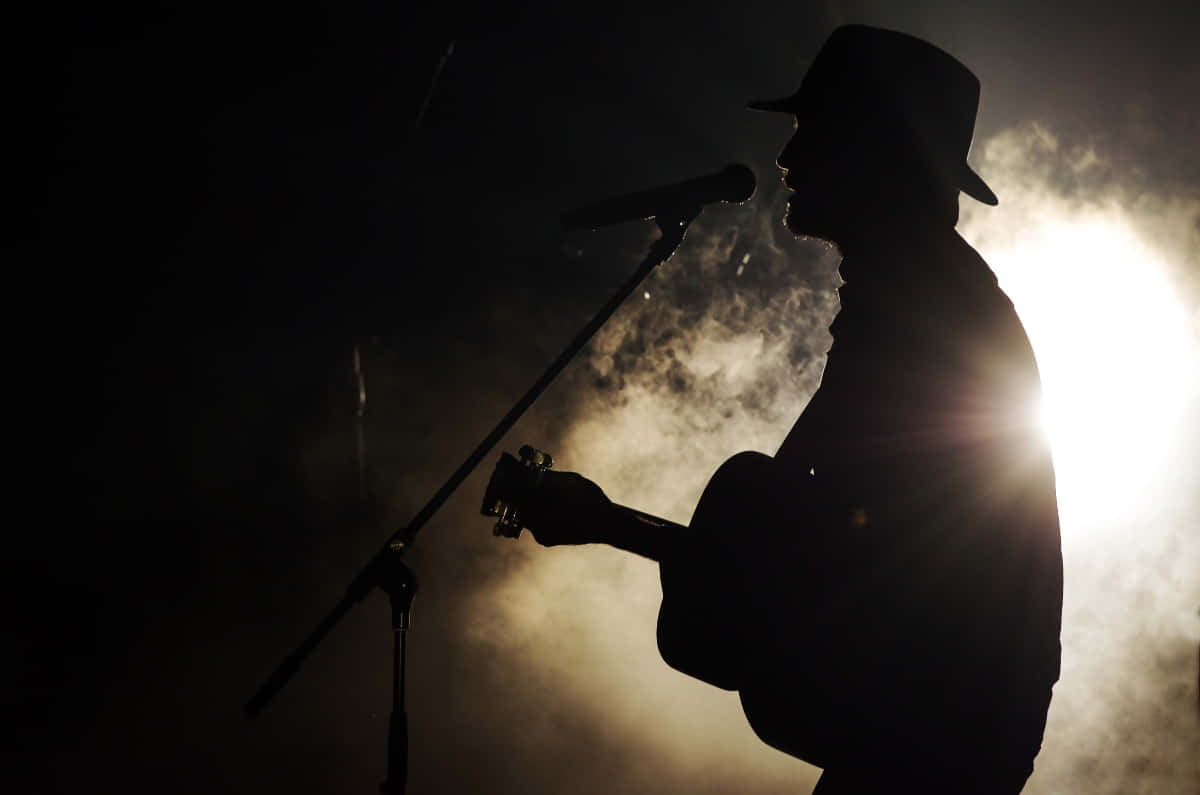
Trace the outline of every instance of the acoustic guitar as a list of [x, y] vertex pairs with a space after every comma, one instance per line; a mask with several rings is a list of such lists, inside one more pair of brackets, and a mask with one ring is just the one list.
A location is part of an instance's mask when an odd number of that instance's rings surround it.
[[[824, 762], [820, 738], [796, 731], [794, 705], [796, 699], [812, 700], [808, 693], [784, 692], [778, 677], [764, 672], [763, 662], [780, 656], [772, 646], [779, 638], [769, 627], [781, 620], [779, 609], [768, 606], [796, 602], [801, 584], [795, 574], [795, 554], [811, 556], [811, 539], [804, 541], [806, 552], [801, 551], [801, 538], [796, 526], [802, 519], [796, 487], [771, 457], [755, 452], [742, 452], [724, 462], [705, 487], [688, 527], [622, 505], [615, 508], [647, 524], [676, 529], [686, 541], [659, 560], [663, 594], [657, 625], [657, 643], [663, 659], [674, 669], [722, 689], [740, 691], [746, 716], [759, 736], [772, 746], [818, 766]], [[554, 462], [551, 456], [526, 444], [516, 457], [503, 452], [485, 491], [480, 513], [497, 519], [493, 534], [516, 538], [524, 528], [521, 508], [536, 500], [539, 481]]]

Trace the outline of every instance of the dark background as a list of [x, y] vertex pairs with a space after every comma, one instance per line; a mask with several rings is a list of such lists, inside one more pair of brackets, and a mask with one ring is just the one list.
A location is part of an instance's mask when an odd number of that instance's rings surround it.
[[[436, 4], [429, 6], [302, 5], [283, 10], [172, 4], [73, 13], [65, 8], [14, 20], [5, 36], [15, 227], [9, 259], [12, 422], [21, 449], [5, 567], [8, 702], [24, 737], [18, 749], [27, 791], [360, 791], [382, 777], [388, 658], [386, 610], [378, 597], [352, 617], [265, 718], [248, 725], [230, 717], [282, 654], [301, 638], [379, 542], [416, 510], [571, 333], [619, 282], [647, 239], [644, 229], [618, 229], [587, 238], [558, 231], [557, 214], [590, 199], [708, 172], [737, 159], [756, 168], [763, 212], [779, 192], [769, 165], [790, 130], [787, 119], [745, 113], [744, 101], [792, 92], [818, 44], [841, 22], [879, 23], [929, 38], [969, 63], [985, 85], [976, 139], [1033, 118], [1101, 144], [1148, 184], [1193, 197], [1200, 186], [1197, 25], [1195, 5], [764, 3], [727, 4]], [[427, 695], [413, 721], [420, 769], [412, 791], [602, 791], [603, 784], [563, 784], [568, 756], [548, 754], [540, 773], [502, 749], [455, 749], [447, 740], [473, 719]], [[453, 590], [503, 577], [506, 557], [448, 561], [430, 527], [415, 564], [460, 580], [429, 585], [431, 628], [415, 662], [414, 686], [427, 694], [460, 682], [454, 623], [464, 609]], [[366, 512], [357, 497], [350, 360], [355, 343], [388, 386], [386, 405], [375, 409], [376, 507]], [[563, 729], [589, 752], [574, 773], [597, 782], [628, 753], [600, 739], [602, 728]], [[827, 284], [812, 249], [793, 249], [815, 284]], [[543, 417], [569, 411], [565, 397], [547, 396]], [[434, 85], [437, 62], [453, 39], [454, 50]], [[456, 510], [468, 517], [473, 490]]]

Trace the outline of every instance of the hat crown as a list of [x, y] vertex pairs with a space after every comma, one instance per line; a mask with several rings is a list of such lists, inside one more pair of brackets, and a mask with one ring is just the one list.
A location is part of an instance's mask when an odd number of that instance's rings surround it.
[[849, 104], [869, 103], [868, 113], [902, 122], [924, 140], [935, 139], [946, 156], [965, 161], [970, 146], [980, 94], [980, 82], [963, 64], [940, 48], [907, 34], [859, 25], [848, 25], [837, 29], [822, 47], [802, 83], [796, 99], [826, 110]]
[[782, 100], [751, 105], [759, 109], [787, 111], [801, 117], [843, 119], [847, 124], [877, 126], [881, 132], [900, 133], [920, 148], [929, 165], [946, 174], [951, 182], [979, 200], [995, 205], [995, 196], [965, 163], [973, 135], [980, 94], [980, 81], [966, 66], [944, 50], [908, 34], [862, 25], [848, 25], [837, 28], [821, 47], [795, 94]]

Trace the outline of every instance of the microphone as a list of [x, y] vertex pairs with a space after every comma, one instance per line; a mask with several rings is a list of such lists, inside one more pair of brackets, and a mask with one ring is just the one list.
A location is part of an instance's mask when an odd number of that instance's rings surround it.
[[631, 220], [677, 216], [681, 218], [692, 217], [708, 204], [718, 202], [742, 203], [752, 196], [756, 187], [756, 176], [747, 166], [734, 163], [713, 174], [663, 186], [632, 193], [584, 206], [563, 215], [560, 221], [565, 229], [594, 229]]

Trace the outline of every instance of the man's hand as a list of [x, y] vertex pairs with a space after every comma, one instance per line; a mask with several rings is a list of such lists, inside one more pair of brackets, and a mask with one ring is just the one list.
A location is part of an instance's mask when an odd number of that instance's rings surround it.
[[530, 501], [521, 507], [521, 522], [529, 528], [537, 542], [545, 546], [592, 543], [607, 541], [607, 526], [611, 520], [612, 504], [599, 486], [577, 473], [548, 470], [543, 473], [541, 480]]

